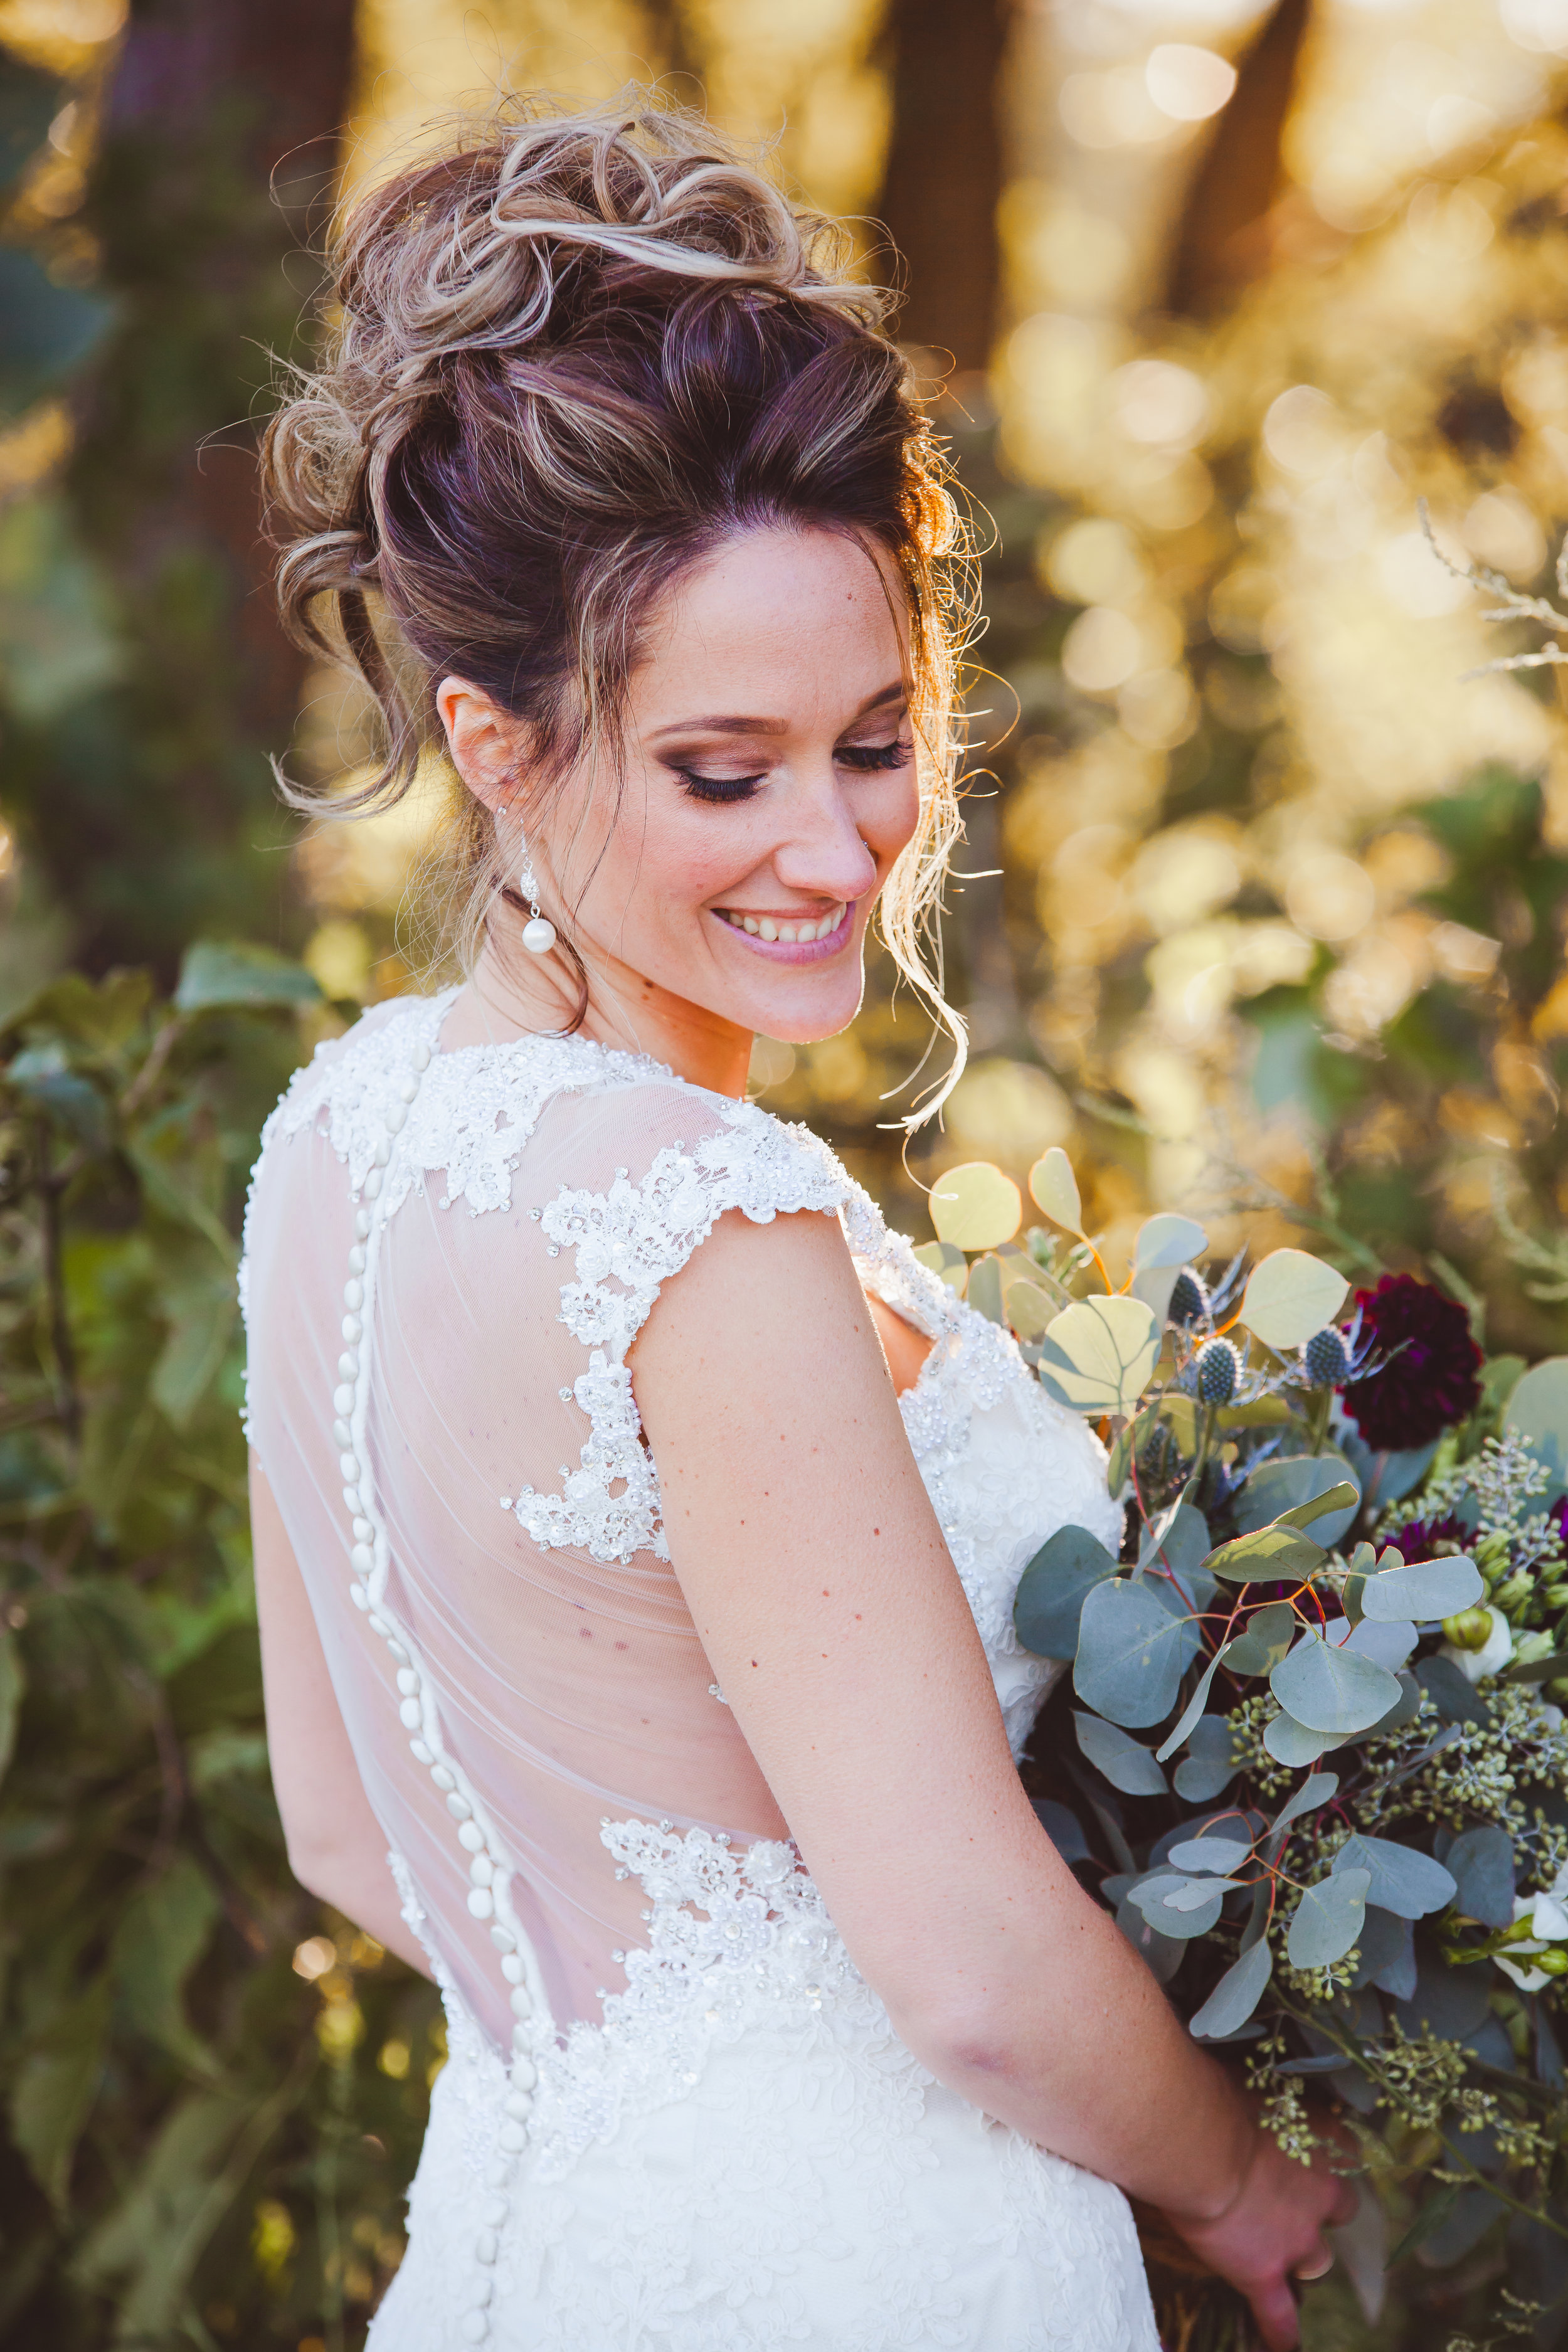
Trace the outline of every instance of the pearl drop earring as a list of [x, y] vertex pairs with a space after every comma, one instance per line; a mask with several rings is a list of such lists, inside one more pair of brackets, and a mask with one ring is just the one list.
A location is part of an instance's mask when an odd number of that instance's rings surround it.
[[541, 914], [538, 882], [525, 839], [520, 830], [519, 840], [520, 852], [519, 884], [521, 894], [530, 902], [531, 919], [522, 930], [522, 945], [535, 956], [545, 956], [556, 947], [558, 935], [554, 925]]

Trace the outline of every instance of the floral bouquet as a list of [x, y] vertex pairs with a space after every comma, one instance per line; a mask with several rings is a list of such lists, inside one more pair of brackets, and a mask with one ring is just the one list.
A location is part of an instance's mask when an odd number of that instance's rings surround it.
[[[938, 1180], [925, 1260], [983, 1313], [1011, 1328], [1048, 1393], [1100, 1430], [1126, 1531], [1118, 1559], [1082, 1528], [1061, 1528], [1025, 1569], [1015, 1609], [1019, 1643], [1066, 1669], [1026, 1768], [1044, 1828], [1147, 1960], [1195, 2037], [1236, 2059], [1283, 2148], [1306, 2161], [1320, 2137], [1314, 2102], [1331, 2101], [1363, 2156], [1362, 2210], [1339, 2245], [1366, 2321], [1375, 2324], [1397, 2264], [1491, 2282], [1487, 2316], [1510, 2333], [1554, 2344], [1568, 2280], [1563, 1995], [1568, 1941], [1568, 1360], [1483, 1359], [1462, 1306], [1405, 1273], [1356, 1292], [1332, 1265], [1293, 1247], [1211, 1270], [1204, 1228], [1179, 1213], [1150, 1217], [1120, 1286], [1086, 1231], [1070, 1163], [1051, 1149], [1028, 1179], [1045, 1223], [1018, 1242], [1022, 1198], [1001, 1170], [973, 1162]], [[1172, 2345], [1244, 2343], [1246, 2316], [1229, 2289], [1164, 2263], [1151, 2240], [1152, 2270]]]

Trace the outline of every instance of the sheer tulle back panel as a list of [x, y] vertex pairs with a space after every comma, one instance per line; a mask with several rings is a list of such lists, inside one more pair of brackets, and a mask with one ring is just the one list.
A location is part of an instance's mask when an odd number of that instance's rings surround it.
[[[712, 1674], [671, 1569], [647, 1547], [606, 1561], [584, 1547], [542, 1549], [508, 1507], [525, 1486], [553, 1496], [578, 1468], [591, 1423], [572, 1394], [589, 1353], [559, 1319], [571, 1256], [553, 1254], [534, 1215], [563, 1189], [604, 1193], [622, 1172], [637, 1183], [665, 1145], [694, 1146], [719, 1120], [694, 1092], [653, 1081], [550, 1097], [512, 1173], [510, 1206], [475, 1213], [433, 1172], [388, 1215], [371, 1300], [368, 1443], [391, 1559], [385, 1601], [408, 1631], [437, 1694], [445, 1743], [480, 1796], [515, 1867], [512, 1903], [535, 1945], [557, 2022], [599, 2015], [599, 1990], [625, 1981], [611, 1952], [643, 1939], [640, 1886], [620, 1881], [598, 1835], [603, 1820], [635, 1817], [726, 1831], [742, 1842], [788, 1832], [728, 1709], [711, 1694]], [[354, 1233], [349, 1175], [321, 1131], [271, 1139], [258, 1176], [250, 1224], [249, 1318], [253, 1434], [304, 1574], [342, 1712], [374, 1813], [408, 1864], [442, 1952], [468, 2006], [502, 2045], [511, 2022], [487, 1927], [469, 1916], [467, 1858], [432, 1778], [411, 1757], [388, 1651], [350, 1601], [350, 1528], [331, 1424], [345, 1267]]]

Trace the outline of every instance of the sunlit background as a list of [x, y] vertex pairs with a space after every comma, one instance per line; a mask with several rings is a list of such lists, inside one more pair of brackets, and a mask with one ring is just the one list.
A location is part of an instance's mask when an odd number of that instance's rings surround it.
[[[1113, 1246], [1150, 1206], [1271, 1198], [1369, 1233], [1390, 1264], [1425, 1253], [1537, 1340], [1544, 1308], [1495, 1236], [1494, 1197], [1531, 1233], [1568, 1207], [1555, 1132], [1558, 1054], [1568, 1029], [1558, 909], [1568, 835], [1568, 760], [1552, 670], [1465, 674], [1541, 636], [1496, 624], [1421, 536], [1423, 496], [1444, 551], [1544, 594], [1568, 503], [1567, 0], [1279, 0], [1274, 6], [1100, 0], [944, 9], [927, 0], [360, 0], [341, 69], [348, 120], [340, 152], [316, 121], [314, 215], [291, 215], [284, 304], [249, 319], [247, 398], [195, 420], [226, 461], [264, 401], [267, 320], [298, 318], [324, 171], [363, 185], [436, 118], [509, 87], [600, 98], [639, 78], [708, 110], [815, 204], [853, 216], [863, 268], [885, 274], [895, 238], [916, 342], [986, 552], [968, 834], [945, 924], [949, 975], [970, 1021], [974, 1057], [944, 1117], [903, 1156], [894, 1129], [927, 1032], [879, 969], [853, 1030], [805, 1051], [759, 1040], [752, 1076], [764, 1102], [818, 1125], [905, 1223], [925, 1235], [921, 1186], [953, 1158], [989, 1157], [1018, 1173], [1047, 1142], [1066, 1143]], [[158, 439], [156, 370], [142, 366], [135, 418], [70, 385], [14, 404], [0, 448], [0, 684], [10, 744], [0, 751], [11, 898], [3, 984], [19, 992], [48, 957], [111, 961], [164, 942], [133, 890], [101, 874], [91, 788], [73, 785], [78, 830], [62, 839], [49, 751], [105, 695], [155, 732], [160, 694], [215, 695], [162, 645], [138, 677], [136, 588], [153, 576], [126, 535], [164, 529], [153, 495], [105, 529], [98, 507], [114, 440]], [[409, 985], [417, 940], [405, 898], [440, 793], [377, 822], [292, 838], [266, 803], [256, 713], [239, 779], [233, 742], [185, 740], [168, 754], [246, 813], [234, 848], [264, 879], [213, 894], [221, 921], [300, 944], [338, 1012]], [[81, 201], [100, 122], [127, 68], [116, 0], [7, 0], [0, 36], [71, 92], [21, 181], [6, 229], [59, 281], [124, 306], [142, 292]], [[363, 713], [329, 674], [287, 669], [296, 768], [330, 783], [367, 756]], [[208, 841], [186, 880], [187, 930], [224, 844]], [[266, 626], [252, 585], [242, 628]]]

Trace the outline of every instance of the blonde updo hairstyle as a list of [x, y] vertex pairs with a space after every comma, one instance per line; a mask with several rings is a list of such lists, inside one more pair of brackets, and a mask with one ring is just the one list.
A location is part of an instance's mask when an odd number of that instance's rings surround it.
[[[450, 673], [480, 688], [527, 730], [529, 809], [587, 750], [615, 737], [649, 614], [686, 571], [734, 534], [755, 527], [823, 528], [854, 536], [898, 573], [907, 600], [921, 822], [883, 891], [879, 922], [892, 957], [963, 1051], [963, 1024], [942, 1000], [935, 909], [958, 824], [954, 681], [965, 570], [947, 472], [875, 290], [848, 278], [844, 233], [796, 206], [697, 118], [644, 99], [631, 107], [565, 114], [511, 100], [358, 199], [339, 224], [321, 364], [297, 380], [266, 436], [265, 464], [284, 623], [297, 644], [355, 670], [380, 709], [385, 758], [360, 789], [323, 800], [285, 785], [293, 804], [334, 816], [368, 814], [401, 800], [440, 733], [433, 690]], [[451, 831], [441, 948], [468, 968], [505, 877], [491, 812], [465, 793]], [[578, 959], [580, 1022], [588, 988]]]

